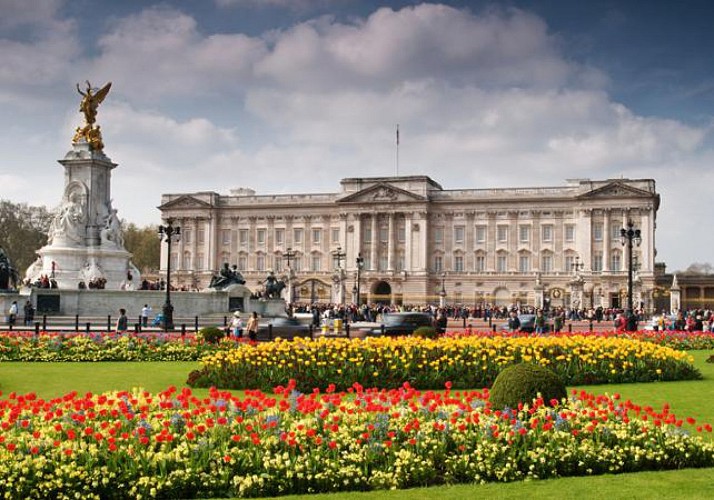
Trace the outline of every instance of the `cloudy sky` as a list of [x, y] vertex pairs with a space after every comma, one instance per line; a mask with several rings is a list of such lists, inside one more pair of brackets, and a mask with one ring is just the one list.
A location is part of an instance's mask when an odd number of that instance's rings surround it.
[[52, 207], [59, 204], [63, 186], [63, 168], [57, 162], [70, 148], [74, 128], [82, 124], [76, 83], [90, 80], [95, 87], [113, 81], [111, 92], [98, 111], [107, 155], [118, 164], [112, 179], [112, 202], [122, 218], [141, 225], [159, 222], [160, 193], [208, 190], [227, 193], [230, 188], [251, 187], [260, 193], [335, 192], [344, 177], [397, 174], [395, 131], [400, 126], [399, 174], [426, 174], [448, 189], [563, 185], [567, 178], [655, 178], [662, 200], [657, 226], [657, 260], [666, 262], [671, 272], [697, 262], [714, 262], [714, 233], [709, 225], [714, 189], [714, 29], [714, 6], [707, 0], [617, 0], [447, 1], [439, 4], [402, 1], [326, 0], [139, 0], [0, 0], [0, 199]]

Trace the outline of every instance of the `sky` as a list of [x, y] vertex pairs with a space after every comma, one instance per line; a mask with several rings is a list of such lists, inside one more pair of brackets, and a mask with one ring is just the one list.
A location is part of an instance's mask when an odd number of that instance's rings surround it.
[[[657, 219], [657, 262], [666, 262], [668, 272], [686, 269], [691, 263], [713, 263], [714, 233], [709, 226], [714, 186], [714, 29], [714, 3], [707, 0], [540, 0], [427, 2], [343, 0], [0, 0], [0, 199], [57, 207], [64, 187], [62, 159], [70, 149], [74, 129], [83, 124], [76, 85], [89, 80], [96, 88], [112, 81], [111, 91], [100, 107], [97, 120], [103, 132], [105, 154], [119, 166], [112, 173], [112, 201], [122, 219], [141, 225], [160, 223], [160, 194], [252, 188], [260, 194], [338, 192], [345, 177], [404, 175], [428, 175], [447, 189], [560, 186], [568, 179], [654, 178], [662, 200]], [[396, 145], [396, 126], [400, 131], [399, 152]]]

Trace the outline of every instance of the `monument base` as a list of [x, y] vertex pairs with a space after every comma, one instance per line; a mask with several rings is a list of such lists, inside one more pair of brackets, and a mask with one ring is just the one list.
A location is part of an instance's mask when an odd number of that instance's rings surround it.
[[27, 276], [31, 283], [38, 281], [43, 275], [54, 281], [59, 289], [78, 289], [82, 287], [89, 288], [92, 282], [97, 284], [101, 281], [104, 289], [112, 290], [133, 289], [140, 283], [140, 273], [130, 261], [131, 255], [128, 251], [121, 249], [112, 249], [101, 247], [77, 247], [45, 246], [37, 252], [40, 256], [28, 271]]

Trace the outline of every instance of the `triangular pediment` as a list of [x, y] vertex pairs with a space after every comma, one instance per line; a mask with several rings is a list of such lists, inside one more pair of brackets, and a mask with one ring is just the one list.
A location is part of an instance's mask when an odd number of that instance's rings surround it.
[[424, 197], [386, 183], [378, 183], [359, 191], [350, 194], [338, 200], [337, 203], [392, 203], [415, 202], [423, 202], [428, 200]]
[[158, 207], [160, 210], [171, 209], [197, 209], [211, 208], [211, 204], [202, 200], [196, 198], [190, 195], [182, 195], [177, 198], [170, 201]]
[[603, 186], [585, 193], [579, 196], [580, 199], [613, 198], [620, 198], [624, 197], [628, 198], [637, 197], [643, 197], [650, 198], [654, 195], [647, 191], [639, 189], [617, 181], [614, 181]]

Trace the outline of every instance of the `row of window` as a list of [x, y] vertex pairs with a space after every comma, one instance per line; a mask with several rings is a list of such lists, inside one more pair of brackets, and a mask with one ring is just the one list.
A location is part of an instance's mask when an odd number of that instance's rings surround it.
[[[308, 256], [298, 255], [291, 259], [291, 268], [296, 272], [300, 272], [304, 269], [314, 272], [322, 272], [324, 254], [314, 253]], [[255, 270], [260, 271], [271, 269], [281, 273], [286, 267], [285, 257], [278, 255], [257, 254], [255, 260]], [[184, 252], [182, 262], [182, 269], [204, 270], [204, 254], [198, 253], [194, 263], [192, 257], [190, 252]], [[523, 273], [533, 272], [531, 254], [518, 254], [517, 259], [517, 271]], [[547, 253], [540, 256], [540, 271], [544, 273], [550, 273], [555, 270], [554, 261], [554, 255]], [[496, 255], [495, 272], [504, 273], [509, 271], [508, 264], [509, 255], [503, 251]], [[613, 252], [610, 256], [609, 271], [622, 271], [622, 256], [620, 252]], [[453, 255], [453, 261], [452, 272], [466, 272], [465, 261], [465, 255]], [[592, 255], [591, 271], [596, 272], [604, 271], [602, 253], [597, 252]], [[473, 271], [478, 272], [485, 272], [487, 268], [486, 263], [486, 255], [475, 255]], [[577, 258], [573, 255], [565, 255], [562, 271], [567, 272], [574, 270]], [[404, 252], [397, 252], [393, 268], [397, 271], [406, 270]], [[435, 272], [445, 271], [444, 255], [435, 255], [433, 268]], [[380, 254], [377, 264], [377, 271], [384, 271], [388, 269], [388, 261], [386, 256]], [[239, 255], [237, 265], [240, 270], [248, 270], [248, 255]], [[372, 266], [370, 255], [365, 255], [364, 260], [364, 269], [371, 270]], [[221, 255], [222, 262], [230, 262], [230, 255], [225, 253]], [[173, 266], [177, 265], [177, 254], [172, 254]]]
[[[540, 229], [540, 241], [545, 244], [554, 242], [555, 227], [553, 224], [541, 224]], [[508, 243], [511, 225], [505, 224], [496, 225], [496, 241], [500, 243]], [[488, 225], [476, 225], [474, 233], [474, 240], [478, 245], [487, 243]], [[522, 224], [518, 226], [518, 242], [527, 243], [531, 242], [532, 225]], [[466, 238], [466, 226], [460, 225], [453, 227], [454, 244], [463, 244]], [[575, 243], [575, 224], [565, 224], [563, 228], [563, 238], [566, 243]], [[602, 242], [604, 233], [604, 224], [596, 221], [592, 226], [592, 240]], [[322, 245], [323, 235], [323, 228], [312, 228], [310, 232], [310, 242], [314, 245]], [[305, 228], [294, 228], [292, 235], [292, 245], [303, 245]], [[268, 228], [256, 228], [256, 245], [261, 246], [266, 246]], [[274, 228], [274, 242], [276, 246], [285, 245], [285, 228]], [[614, 220], [610, 225], [610, 240], [620, 240], [620, 222]], [[445, 227], [434, 227], [433, 232], [433, 241], [437, 244], [443, 244]], [[249, 242], [249, 229], [238, 229], [238, 243], [242, 246], [247, 246]], [[387, 226], [378, 227], [378, 241], [386, 243], [389, 239], [389, 231]], [[396, 229], [396, 238], [398, 242], [403, 243], [407, 237], [404, 225], [398, 225]], [[224, 228], [221, 232], [221, 240], [223, 245], [230, 245], [232, 231]], [[363, 243], [372, 243], [372, 228], [368, 225], [363, 228]], [[340, 239], [340, 228], [330, 228], [331, 242], [338, 245]], [[196, 234], [197, 243], [205, 243], [205, 229], [197, 229]], [[183, 235], [185, 243], [192, 243], [192, 229], [185, 229]]]
[[[525, 254], [520, 254], [517, 258], [517, 271], [523, 273], [533, 272], [531, 255]], [[539, 270], [544, 273], [550, 273], [554, 271], [554, 256], [551, 254], [545, 254], [540, 256], [540, 266]], [[496, 255], [495, 267], [495, 271], [501, 273], [509, 272], [508, 263], [509, 255], [503, 252]], [[622, 271], [622, 255], [618, 252], [613, 252], [610, 256], [610, 262], [609, 271]], [[603, 267], [603, 257], [602, 253], [597, 252], [592, 255], [591, 271], [596, 272], [601, 272], [605, 270]], [[474, 262], [474, 272], [486, 272], [486, 255], [476, 255]], [[453, 258], [453, 272], [465, 272], [464, 255], [455, 255]], [[564, 259], [562, 271], [567, 272], [575, 270], [576, 256], [572, 255], [566, 255]], [[444, 266], [444, 259], [442, 255], [436, 255], [434, 258], [434, 272], [441, 272], [446, 270]]]

